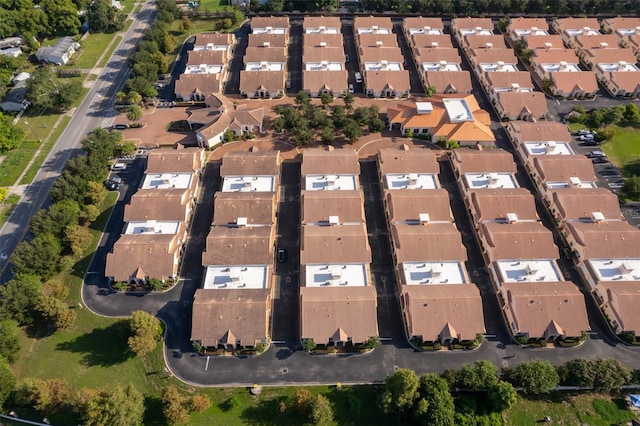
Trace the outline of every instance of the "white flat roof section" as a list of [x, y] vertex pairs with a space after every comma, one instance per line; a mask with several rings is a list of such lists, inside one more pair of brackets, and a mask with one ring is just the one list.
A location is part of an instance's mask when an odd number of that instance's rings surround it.
[[365, 71], [399, 71], [403, 70], [402, 64], [398, 62], [386, 62], [366, 62], [363, 64]]
[[227, 50], [229, 47], [229, 45], [219, 45], [209, 44], [205, 46], [194, 46], [193, 50], [196, 51], [201, 51], [205, 50], [210, 51], [214, 51]]
[[466, 173], [464, 176], [464, 180], [467, 188], [472, 189], [482, 189], [489, 188], [493, 189], [504, 188], [508, 189], [513, 188], [518, 188], [519, 186], [513, 175], [509, 173]]
[[385, 177], [388, 189], [435, 189], [439, 188], [438, 178], [433, 174], [409, 173], [411, 174], [386, 174]]
[[265, 28], [256, 28], [252, 30], [252, 34], [285, 34], [287, 29], [285, 28], [278, 28], [269, 27]]
[[459, 31], [462, 36], [473, 35], [493, 35], [493, 31], [486, 29], [460, 29]]
[[455, 262], [449, 261], [447, 262], [403, 262], [401, 266], [404, 276], [406, 285], [433, 285], [456, 284], [467, 284], [468, 282], [465, 273], [465, 268], [462, 262]]
[[284, 67], [284, 63], [274, 62], [248, 62], [245, 67], [245, 71], [283, 71]]
[[160, 235], [174, 235], [178, 232], [180, 225], [180, 221], [161, 221], [150, 220], [142, 222], [131, 222], [127, 223], [124, 234], [143, 235], [153, 234]]
[[538, 155], [575, 155], [575, 153], [572, 149], [568, 143], [560, 142], [548, 141], [550, 142], [527, 142], [523, 144], [527, 155], [529, 156]]
[[427, 72], [440, 71], [459, 71], [463, 68], [457, 63], [451, 63], [444, 61], [440, 61], [438, 62], [423, 62], [422, 65], [423, 70]]
[[305, 33], [306, 34], [337, 34], [341, 33], [339, 28], [325, 27], [319, 27], [317, 28], [306, 28]]
[[223, 65], [211, 65], [203, 64], [201, 65], [195, 65], [187, 66], [185, 70], [184, 74], [220, 74], [223, 69]]
[[140, 189], [186, 189], [190, 187], [193, 177], [193, 173], [165, 173], [161, 174], [146, 174], [142, 185]]
[[548, 31], [541, 29], [535, 29], [531, 28], [529, 29], [518, 29], [514, 31], [518, 38], [521, 38], [525, 36], [532, 36], [549, 35]]
[[503, 283], [547, 282], [556, 282], [565, 281], [555, 260], [550, 259], [548, 260], [504, 260], [496, 262], [500, 275], [500, 277]]
[[592, 188], [597, 188], [596, 182], [590, 181], [582, 181], [577, 177], [575, 177], [570, 179], [572, 180], [566, 182], [554, 181], [547, 182], [544, 184], [547, 189], [554, 189], [577, 188], [585, 189]]
[[450, 123], [472, 122], [476, 120], [475, 119], [468, 104], [466, 100], [462, 98], [444, 98], [443, 102], [449, 118]]
[[410, 35], [418, 34], [439, 35], [444, 33], [439, 29], [436, 29], [428, 27], [423, 27], [421, 28], [409, 28], [408, 30]]
[[307, 175], [305, 178], [304, 190], [357, 190], [357, 177], [354, 175]]
[[586, 261], [590, 264], [590, 269], [594, 272], [598, 281], [640, 281], [640, 258], [634, 259], [589, 259]]
[[578, 72], [582, 71], [577, 64], [569, 63], [544, 63], [540, 65], [542, 69], [546, 72]]
[[484, 72], [515, 72], [519, 71], [515, 64], [501, 63], [480, 63], [479, 68]]
[[341, 62], [331, 62], [326, 61], [322, 62], [305, 63], [305, 71], [340, 71], [344, 69], [344, 64]]
[[392, 32], [390, 28], [358, 28], [357, 30], [358, 34], [391, 34]]
[[212, 265], [207, 267], [203, 283], [203, 289], [260, 289], [267, 288], [269, 280], [270, 269], [268, 265], [252, 265], [240, 266]]
[[367, 271], [366, 264], [309, 264], [305, 265], [306, 278], [305, 287], [350, 287], [365, 286], [369, 285], [367, 278]]
[[601, 68], [605, 72], [636, 72], [640, 71], [640, 69], [634, 64], [623, 61], [616, 63], [598, 63], [597, 66]]
[[275, 176], [228, 176], [224, 178], [222, 186], [222, 192], [275, 192]]
[[638, 34], [640, 33], [640, 29], [636, 27], [632, 28], [621, 28], [614, 31], [616, 33], [621, 37], [623, 37]]
[[568, 35], [573, 37], [583, 35], [597, 35], [601, 34], [598, 29], [584, 28], [582, 29], [568, 29], [564, 31], [568, 34]]

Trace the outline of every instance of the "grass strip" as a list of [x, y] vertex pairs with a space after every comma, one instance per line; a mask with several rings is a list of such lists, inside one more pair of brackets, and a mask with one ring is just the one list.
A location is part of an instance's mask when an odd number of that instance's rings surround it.
[[70, 121], [71, 117], [67, 116], [64, 116], [59, 124], [53, 132], [48, 140], [21, 181], [20, 184], [30, 184], [33, 180], [55, 143]]

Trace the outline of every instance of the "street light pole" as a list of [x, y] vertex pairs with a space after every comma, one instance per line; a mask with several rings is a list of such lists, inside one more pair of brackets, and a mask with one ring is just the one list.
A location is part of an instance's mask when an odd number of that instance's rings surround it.
[[24, 123], [29, 127], [31, 131], [38, 141], [40, 144], [42, 141], [37, 134], [34, 129], [29, 122], [25, 119], [24, 118]]

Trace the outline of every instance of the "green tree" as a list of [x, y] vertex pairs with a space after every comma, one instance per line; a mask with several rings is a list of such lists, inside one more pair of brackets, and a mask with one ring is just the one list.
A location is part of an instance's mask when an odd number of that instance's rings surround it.
[[229, 142], [236, 140], [236, 136], [234, 131], [232, 129], [228, 129], [224, 132], [223, 139], [224, 141]]
[[118, 91], [115, 96], [115, 100], [117, 104], [123, 104], [127, 102], [127, 94], [122, 91]]
[[23, 402], [28, 402], [31, 406], [44, 415], [50, 415], [70, 408], [73, 403], [73, 392], [71, 387], [65, 379], [35, 379], [29, 378], [19, 385], [18, 393]]
[[291, 138], [296, 146], [303, 146], [309, 144], [313, 138], [313, 135], [307, 126], [301, 124], [307, 121], [299, 120], [299, 126], [293, 128], [291, 132]]
[[333, 96], [331, 93], [325, 92], [321, 94], [321, 102], [324, 108], [326, 109], [333, 101]]
[[85, 398], [78, 398], [81, 401], [79, 410], [86, 426], [113, 426], [138, 425], [142, 424], [145, 409], [144, 400], [144, 396], [136, 389], [131, 384], [126, 387], [119, 386], [111, 391], [85, 391]]
[[127, 99], [128, 97], [128, 102], [133, 105], [137, 105], [141, 103], [142, 99], [142, 95], [136, 91], [133, 90], [128, 93]]
[[421, 375], [419, 383], [419, 401], [417, 405], [415, 413], [417, 418], [422, 424], [432, 426], [453, 426], [454, 422], [455, 409], [452, 396], [449, 392], [448, 384], [444, 378], [432, 373]]
[[285, 126], [285, 121], [283, 117], [279, 116], [273, 120], [273, 127], [274, 131], [278, 133], [282, 132]]
[[623, 117], [625, 121], [633, 125], [640, 124], [640, 110], [635, 103], [628, 103], [624, 108]]
[[347, 91], [344, 96], [343, 99], [343, 101], [347, 110], [351, 111], [354, 101], [355, 100], [353, 94]]
[[17, 275], [23, 274], [40, 276], [44, 279], [48, 279], [55, 275], [59, 270], [59, 266], [61, 247], [60, 243], [54, 235], [50, 234], [42, 234], [37, 236], [31, 241], [26, 241], [19, 243], [11, 257], [12, 269], [13, 273]]
[[142, 311], [134, 311], [130, 320], [129, 323], [130, 330], [132, 334], [127, 341], [130, 349], [139, 356], [143, 356], [153, 351], [157, 344], [161, 335], [161, 328], [159, 320], [149, 313]]
[[305, 107], [309, 105], [311, 101], [311, 99], [310, 94], [303, 90], [300, 90], [296, 96], [295, 101], [296, 104], [301, 106], [305, 106]]
[[458, 381], [459, 387], [477, 391], [478, 390], [487, 390], [493, 386], [498, 382], [498, 369], [494, 364], [486, 360], [478, 360], [472, 365], [464, 364], [458, 373]]
[[0, 322], [0, 359], [4, 358], [6, 360], [10, 363], [14, 362], [18, 359], [20, 348], [20, 344], [19, 339], [20, 333], [17, 321], [9, 319], [2, 319]]
[[67, 110], [79, 98], [82, 93], [82, 82], [79, 78], [74, 78], [63, 80], [57, 78], [51, 67], [46, 66], [37, 69], [33, 74], [31, 79], [28, 80], [26, 85], [27, 91], [27, 98], [33, 106], [47, 110]]
[[0, 113], [0, 154], [19, 147], [25, 138], [25, 133], [23, 129], [13, 124], [13, 119], [9, 116]]
[[309, 414], [313, 400], [313, 396], [309, 390], [304, 388], [297, 388], [293, 396], [292, 407], [296, 412], [299, 416], [306, 418]]
[[81, 25], [78, 14], [78, 10], [74, 3], [70, 0], [42, 0], [39, 4], [40, 8], [44, 12], [48, 19], [48, 29], [51, 34], [68, 35], [74, 35], [79, 32]]
[[501, 412], [511, 407], [517, 400], [517, 393], [512, 384], [504, 381], [499, 381], [488, 389], [487, 399], [492, 410], [496, 412]]
[[559, 376], [554, 366], [546, 360], [537, 359], [524, 362], [515, 369], [515, 378], [525, 394], [544, 394], [548, 393], [558, 385], [559, 381]]
[[16, 383], [15, 377], [12, 370], [8, 363], [4, 358], [0, 356], [0, 411], [3, 408], [4, 404], [8, 399], [15, 387]]
[[377, 117], [370, 119], [369, 124], [369, 130], [371, 133], [380, 132], [384, 129], [385, 125], [385, 124], [383, 120]]
[[51, 206], [48, 210], [40, 210], [34, 215], [30, 223], [30, 230], [36, 237], [45, 234], [52, 234], [58, 239], [63, 239], [65, 235], [67, 228], [78, 223], [80, 215], [80, 208], [77, 202], [69, 199], [65, 199], [57, 202]]
[[347, 117], [345, 108], [341, 106], [337, 105], [337, 106], [332, 107], [331, 116], [334, 126], [338, 128], [342, 128], [345, 122]]
[[141, 106], [139, 105], [133, 105], [128, 108], [126, 115], [128, 120], [132, 122], [137, 122], [141, 118], [143, 114], [143, 110]]
[[190, 402], [190, 407], [191, 411], [195, 411], [196, 412], [201, 413], [207, 410], [211, 406], [211, 402], [209, 398], [206, 394], [196, 394], [191, 397]]
[[303, 349], [307, 352], [312, 352], [316, 347], [317, 346], [313, 339], [305, 339], [303, 342]]
[[39, 276], [29, 275], [22, 275], [14, 278], [0, 287], [0, 319], [12, 319], [22, 325], [27, 325], [32, 323], [34, 310], [39, 300], [42, 285]]
[[357, 122], [360, 126], [367, 124], [369, 121], [371, 116], [370, 111], [368, 107], [358, 107], [351, 116], [351, 118]]
[[187, 407], [187, 400], [175, 387], [170, 385], [163, 389], [162, 393], [163, 413], [169, 424], [183, 424], [189, 421], [189, 413]]
[[403, 410], [411, 408], [418, 394], [417, 393], [419, 382], [418, 378], [413, 370], [400, 368], [386, 378], [384, 388], [378, 399], [378, 405], [383, 412], [388, 414], [394, 412], [401, 413]]
[[328, 144], [332, 142], [335, 138], [335, 129], [332, 122], [328, 122], [330, 123], [325, 124], [322, 129], [320, 134], [322, 142], [326, 144]]
[[637, 200], [640, 199], [640, 176], [634, 175], [626, 178], [625, 179], [623, 187], [623, 191], [627, 197]]
[[91, 32], [96, 33], [110, 33], [122, 30], [124, 27], [124, 21], [127, 15], [120, 14], [117, 8], [113, 6], [109, 0], [94, 0], [88, 6], [86, 14], [87, 19]]
[[349, 118], [345, 122], [343, 128], [343, 132], [348, 141], [352, 144], [356, 143], [362, 135], [362, 129], [358, 123], [354, 120]]
[[311, 425], [322, 426], [333, 424], [334, 413], [332, 405], [326, 397], [322, 395], [316, 395], [313, 399], [311, 404], [310, 415]]

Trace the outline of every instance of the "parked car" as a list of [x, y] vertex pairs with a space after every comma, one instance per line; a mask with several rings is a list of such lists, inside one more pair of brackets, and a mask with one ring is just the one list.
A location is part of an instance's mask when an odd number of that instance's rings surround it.
[[353, 94], [355, 93], [353, 84], [349, 84], [348, 91], [349, 89], [349, 93]]
[[280, 248], [277, 251], [277, 261], [280, 263], [284, 263], [286, 260], [286, 252], [284, 249]]
[[112, 165], [111, 170], [114, 171], [123, 171], [127, 169], [127, 163], [117, 162], [116, 163]]
[[355, 79], [356, 83], [362, 83], [363, 81], [362, 76], [360, 72], [356, 72], [355, 75]]
[[115, 124], [111, 127], [114, 129], [119, 130], [123, 130], [128, 128], [128, 125], [126, 124]]
[[588, 135], [592, 132], [586, 129], [580, 129], [579, 131], [578, 129], [577, 135], [581, 136], [584, 135]]
[[104, 186], [107, 190], [114, 191], [119, 189], [119, 183], [113, 181], [109, 179], [104, 181]]
[[608, 162], [608, 158], [603, 156], [604, 157], [592, 157], [592, 162], [595, 163], [606, 163]]
[[346, 63], [350, 62], [350, 58], [348, 53], [346, 53], [345, 56], [345, 61]]
[[606, 157], [605, 153], [600, 150], [596, 150], [589, 152], [587, 155], [588, 158], [606, 158]]

